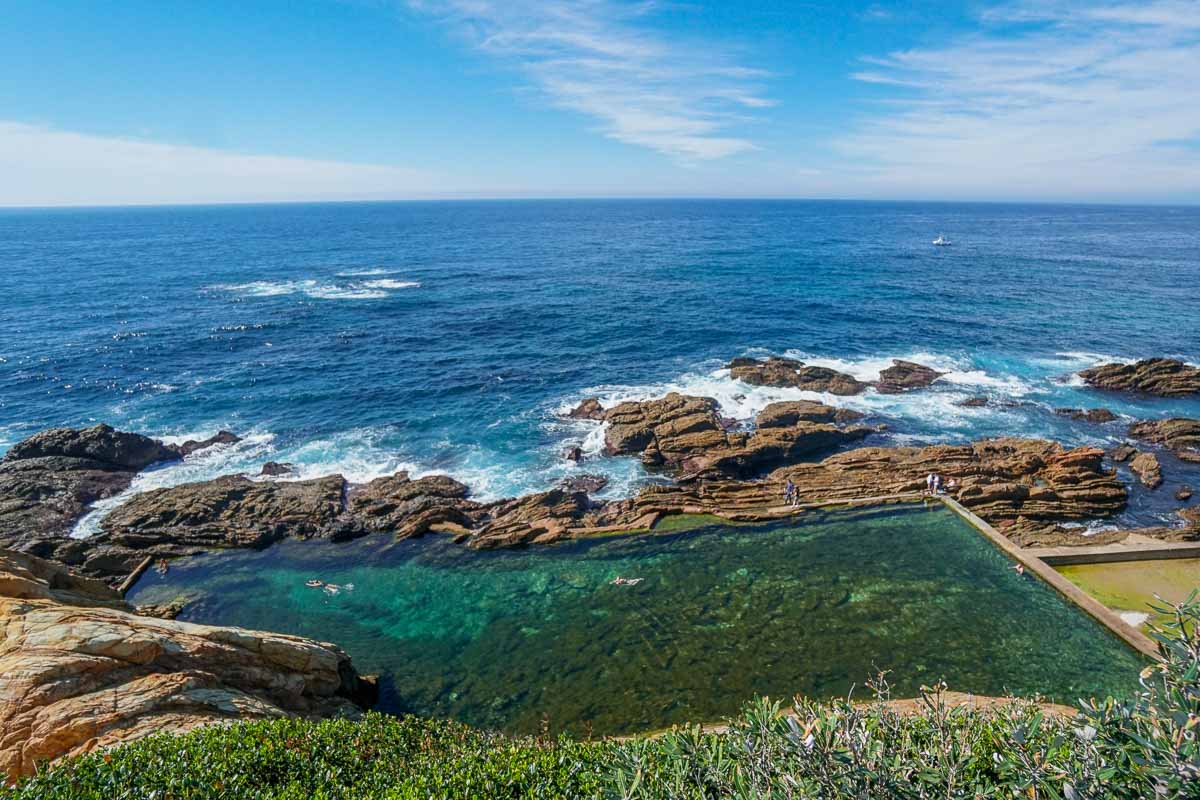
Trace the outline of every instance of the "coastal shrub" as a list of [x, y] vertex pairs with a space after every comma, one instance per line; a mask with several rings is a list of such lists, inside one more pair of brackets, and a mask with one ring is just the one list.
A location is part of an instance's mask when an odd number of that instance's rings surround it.
[[1051, 714], [1032, 701], [1018, 701], [988, 708], [951, 707], [938, 686], [927, 689], [914, 712], [902, 713], [889, 703], [885, 680], [875, 681], [873, 702], [815, 702], [798, 698], [785, 714], [778, 702], [755, 700], [722, 731], [679, 728], [660, 736], [590, 742], [544, 737], [511, 738], [444, 721], [368, 713], [363, 719], [314, 722], [287, 719], [207, 728], [180, 735], [158, 735], [105, 752], [64, 760], [0, 794], [0, 800], [122, 799], [187, 800], [270, 798], [274, 800], [414, 800], [430, 798], [619, 798], [623, 800], [732, 798], [738, 800], [823, 798], [1027, 798], [1051, 800], [1200, 798], [1200, 606], [1194, 593], [1186, 604], [1161, 610], [1167, 621], [1152, 631], [1163, 657], [1138, 676], [1138, 689], [1126, 698], [1084, 702], [1078, 717]]

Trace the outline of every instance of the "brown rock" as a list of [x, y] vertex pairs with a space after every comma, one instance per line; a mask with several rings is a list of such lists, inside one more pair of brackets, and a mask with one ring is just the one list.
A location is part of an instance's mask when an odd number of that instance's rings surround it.
[[1111, 422], [1117, 419], [1117, 415], [1105, 408], [1082, 409], [1074, 408], [1056, 408], [1055, 413], [1061, 415], [1068, 416], [1074, 419], [1098, 424]]
[[26, 546], [36, 537], [64, 538], [93, 502], [116, 495], [129, 487], [137, 471], [155, 462], [179, 458], [178, 454], [155, 440], [136, 434], [120, 432], [105, 424], [85, 429], [58, 428], [41, 432], [13, 446], [0, 461], [0, 547]]
[[1115, 448], [1109, 452], [1109, 457], [1115, 462], [1122, 463], [1127, 461], [1137, 454], [1137, 450], [1133, 447], [1127, 444], [1123, 444]]
[[575, 462], [583, 461], [584, 456], [584, 452], [580, 446], [569, 446], [563, 450], [562, 454], [564, 459]]
[[1135, 456], [1129, 463], [1130, 469], [1143, 485], [1151, 489], [1157, 488], [1161, 484], [1163, 479], [1160, 462], [1155, 454], [1143, 452]]
[[[96, 603], [65, 605], [57, 598], [65, 590], [52, 587], [61, 574], [56, 566], [0, 550], [0, 586], [4, 590], [42, 580], [41, 592], [22, 591], [21, 596], [0, 595], [0, 675], [5, 676], [0, 693], [0, 772], [12, 780], [32, 773], [39, 762], [81, 753], [162, 732], [182, 732], [202, 725], [250, 719], [295, 716], [314, 718], [358, 713], [352, 699], [360, 696], [363, 683], [340, 648], [306, 639], [276, 634], [159, 620], [135, 615], [109, 596]], [[98, 588], [91, 584], [69, 590], [74, 601]]]
[[923, 365], [908, 361], [893, 359], [893, 365], [881, 371], [878, 380], [875, 385], [878, 392], [886, 394], [895, 394], [929, 386], [935, 380], [945, 374]]
[[1177, 488], [1174, 497], [1181, 502], [1187, 502], [1193, 495], [1193, 491], [1191, 485], [1182, 485]]
[[259, 476], [280, 476], [294, 473], [296, 470], [293, 464], [282, 462], [268, 461], [262, 465]]
[[603, 490], [608, 484], [608, 478], [602, 475], [590, 474], [581, 475], [565, 478], [559, 484], [560, 488], [570, 493], [582, 492], [590, 494]]
[[813, 392], [826, 392], [837, 395], [856, 395], [865, 390], [868, 385], [847, 374], [823, 367], [807, 366], [798, 360], [778, 357], [771, 357], [761, 361], [750, 358], [735, 358], [728, 365], [733, 378], [754, 385], [777, 387], [791, 387]]
[[783, 401], [769, 404], [756, 417], [755, 423], [758, 429], [773, 427], [791, 427], [799, 422], [844, 423], [860, 419], [865, 415], [850, 409], [840, 409], [813, 401]]
[[1200, 420], [1185, 418], [1173, 418], [1163, 420], [1138, 422], [1130, 427], [1129, 434], [1134, 437], [1167, 447], [1177, 456], [1184, 460], [1200, 463]]
[[842, 428], [832, 424], [809, 421], [815, 419], [837, 419], [839, 410], [817, 403], [777, 403], [769, 405], [759, 416], [753, 433], [727, 431], [721, 423], [715, 400], [672, 393], [659, 400], [621, 403], [607, 413], [606, 446], [610, 454], [640, 454], [645, 464], [680, 470], [680, 478], [693, 479], [702, 476], [748, 477], [765, 467], [835, 449], [842, 444], [862, 438], [872, 431], [862, 427]]
[[1137, 392], [1167, 397], [1182, 397], [1200, 393], [1200, 368], [1192, 367], [1179, 360], [1160, 358], [1150, 358], [1131, 364], [1111, 363], [1084, 370], [1079, 373], [1087, 384], [1096, 388], [1108, 390]]
[[568, 414], [569, 418], [602, 421], [605, 416], [605, 412], [597, 398], [587, 398]]
[[465, 499], [470, 491], [466, 486], [446, 476], [429, 476], [412, 481], [404, 471], [395, 475], [376, 479], [364, 486], [355, 488], [349, 496], [349, 511], [356, 524], [368, 532], [390, 532], [400, 539], [424, 535], [434, 526], [448, 524], [468, 526], [472, 523], [466, 512], [478, 505]]
[[217, 445], [235, 444], [243, 440], [231, 431], [221, 430], [216, 435], [204, 440], [188, 440], [180, 445], [167, 445], [166, 447], [176, 453], [181, 457], [186, 457], [201, 450]]
[[990, 403], [990, 398], [983, 396], [974, 396], [957, 402], [956, 405], [968, 408], [975, 408], [988, 406]]

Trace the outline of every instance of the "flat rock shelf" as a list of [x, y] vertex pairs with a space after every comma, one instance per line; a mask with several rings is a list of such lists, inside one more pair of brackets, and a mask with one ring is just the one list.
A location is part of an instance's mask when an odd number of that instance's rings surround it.
[[[522, 733], [546, 726], [579, 734], [621, 734], [728, 716], [754, 695], [827, 697], [846, 694], [885, 669], [895, 696], [914, 696], [921, 685], [944, 679], [951, 689], [991, 695], [1014, 694], [1073, 704], [1079, 697], [1132, 692], [1144, 658], [1033, 575], [1016, 575], [1009, 560], [974, 529], [942, 505], [907, 504], [865, 509], [812, 510], [788, 521], [755, 526], [703, 523], [687, 529], [601, 537], [530, 549], [473, 552], [439, 536], [396, 542], [381, 535], [347, 543], [285, 541], [266, 550], [225, 552], [176, 561], [165, 576], [149, 570], [127, 598], [137, 604], [165, 603], [185, 594], [191, 599], [180, 619], [285, 632], [336, 642], [349, 652], [360, 671], [380, 673], [383, 710], [456, 718], [475, 725]], [[338, 590], [305, 586], [313, 579], [338, 586]], [[638, 581], [614, 585], [617, 576]]]

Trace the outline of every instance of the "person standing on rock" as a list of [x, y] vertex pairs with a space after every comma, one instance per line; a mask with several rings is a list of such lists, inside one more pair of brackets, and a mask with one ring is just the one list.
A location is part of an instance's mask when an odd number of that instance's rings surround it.
[[926, 494], [933, 496], [936, 477], [934, 473], [930, 472], [927, 476], [926, 481]]
[[785, 487], [785, 505], [790, 505], [792, 504], [795, 492], [795, 486], [792, 480], [789, 478]]

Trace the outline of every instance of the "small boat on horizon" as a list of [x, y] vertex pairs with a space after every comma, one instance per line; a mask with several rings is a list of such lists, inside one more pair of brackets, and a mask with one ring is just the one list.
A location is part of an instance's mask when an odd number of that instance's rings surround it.
[[952, 244], [951, 240], [947, 239], [944, 234], [940, 234], [937, 238], [932, 241], [932, 244], [936, 246], [951, 246]]

